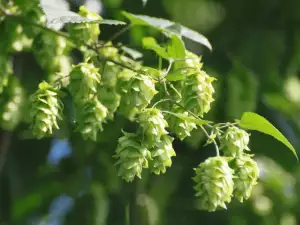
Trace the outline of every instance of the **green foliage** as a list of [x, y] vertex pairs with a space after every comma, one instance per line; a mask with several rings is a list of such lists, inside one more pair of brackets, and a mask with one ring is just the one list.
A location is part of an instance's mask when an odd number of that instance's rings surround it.
[[273, 137], [284, 144], [285, 145], [293, 152], [297, 159], [298, 159], [296, 152], [294, 148], [290, 143], [277, 128], [276, 128], [267, 120], [263, 117], [257, 114], [250, 112], [245, 112], [240, 120], [238, 125], [246, 129], [255, 130], [269, 135]]
[[[104, 216], [94, 221], [104, 224], [108, 207], [105, 202], [114, 203], [106, 200], [108, 196], [124, 195], [120, 201], [123, 214], [128, 203], [126, 189], [134, 186], [121, 185], [117, 175], [127, 182], [132, 182], [137, 178], [144, 178], [136, 188], [142, 190], [129, 201], [147, 206], [148, 214], [155, 212], [155, 208], [164, 209], [164, 203], [158, 201], [172, 195], [176, 188], [171, 185], [187, 179], [179, 176], [180, 172], [185, 173], [194, 165], [199, 163], [199, 154], [184, 144], [206, 140], [215, 147], [216, 156], [208, 158], [196, 168], [195, 185], [198, 208], [211, 212], [224, 207], [235, 197], [241, 202], [249, 198], [257, 182], [259, 170], [252, 156], [245, 154], [244, 150], [249, 150], [250, 135], [236, 126], [269, 134], [285, 144], [296, 156], [296, 151], [286, 138], [264, 118], [254, 113], [245, 113], [238, 123], [215, 123], [215, 121], [228, 118], [214, 116], [221, 107], [227, 107], [225, 115], [229, 117], [236, 117], [245, 110], [255, 110], [257, 91], [257, 81], [243, 65], [236, 63], [227, 80], [229, 88], [227, 95], [229, 104], [225, 105], [215, 95], [223, 95], [221, 87], [216, 88], [216, 83], [222, 86], [224, 80], [220, 75], [218, 83], [210, 74], [216, 74], [209, 69], [209, 63], [202, 63], [202, 57], [188, 50], [182, 38], [188, 38], [212, 49], [208, 40], [199, 33], [172, 21], [141, 15], [136, 15], [125, 12], [123, 14], [132, 24], [155, 28], [164, 34], [167, 38], [151, 37], [157, 34], [147, 30], [140, 33], [140, 39], [143, 49], [136, 50], [134, 45], [125, 46], [116, 42], [116, 38], [130, 26], [121, 31], [108, 40], [103, 40], [102, 24], [119, 25], [123, 22], [103, 20], [101, 16], [81, 6], [78, 14], [65, 10], [51, 16], [51, 8], [43, 7], [47, 18], [47, 26], [43, 13], [18, 1], [0, 7], [0, 26], [5, 32], [5, 38], [1, 37], [0, 74], [0, 121], [1, 129], [16, 132], [19, 124], [23, 122], [19, 137], [30, 137], [23, 127], [30, 127], [34, 136], [38, 139], [46, 137], [66, 137], [73, 147], [73, 155], [64, 162], [69, 178], [61, 181], [61, 190], [70, 193], [79, 203], [78, 193], [82, 193], [83, 184], [89, 185], [85, 173], [86, 166], [92, 169], [91, 183], [102, 181], [90, 187], [83, 198], [89, 195], [98, 202], [94, 205]], [[17, 59], [16, 53], [34, 56], [37, 66], [26, 68], [26, 57], [21, 57], [24, 61], [18, 72], [18, 77], [14, 76], [10, 63], [10, 58]], [[66, 32], [51, 29], [51, 23], [67, 23]], [[53, 168], [46, 167], [38, 170], [39, 176], [53, 173]], [[39, 198], [33, 195], [32, 208], [38, 207]], [[28, 106], [31, 121], [26, 122], [26, 109], [23, 105]], [[51, 190], [44, 195], [56, 195], [56, 190]], [[150, 173], [164, 176], [153, 179]], [[152, 50], [155, 54], [148, 57], [147, 50]], [[167, 194], [159, 189], [166, 185]], [[142, 192], [147, 188], [152, 197]], [[83, 219], [83, 224], [94, 219]], [[25, 95], [33, 92], [29, 100]], [[149, 185], [149, 179], [154, 180], [153, 185]], [[171, 163], [176, 155], [176, 163]], [[182, 192], [189, 193], [187, 187]], [[126, 130], [120, 136], [121, 130]], [[102, 187], [102, 182], [108, 185]], [[38, 2], [34, 1], [36, 7]]]

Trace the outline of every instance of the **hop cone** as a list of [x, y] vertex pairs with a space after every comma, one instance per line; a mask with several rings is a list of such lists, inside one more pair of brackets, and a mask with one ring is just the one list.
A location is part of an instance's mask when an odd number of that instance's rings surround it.
[[147, 146], [151, 146], [152, 147], [156, 143], [160, 141], [161, 136], [162, 136], [168, 133], [165, 129], [168, 125], [166, 120], [164, 120], [164, 117], [160, 110], [155, 108], [148, 108], [150, 109], [145, 109], [139, 114], [138, 121], [140, 125], [143, 129], [143, 133], [145, 138], [143, 144], [147, 143]]
[[147, 76], [143, 75], [139, 75], [131, 78], [129, 82], [125, 82], [127, 87], [123, 88], [124, 95], [121, 100], [120, 110], [128, 119], [133, 120], [137, 113], [138, 113], [149, 105], [152, 99], [157, 92], [155, 88], [154, 80]]
[[185, 66], [190, 68], [194, 68], [198, 70], [200, 70], [202, 68], [203, 64], [201, 62], [201, 57], [199, 57], [193, 53], [189, 51], [186, 51], [186, 55]]
[[98, 140], [97, 139], [97, 134], [101, 131], [103, 130], [102, 124], [104, 121], [107, 115], [107, 108], [101, 104], [99, 100], [97, 98], [93, 98], [88, 100], [83, 103], [83, 106], [78, 109], [79, 113], [79, 120], [78, 118], [79, 124], [76, 130], [80, 131], [82, 135], [85, 140], [90, 139], [94, 141]]
[[124, 136], [119, 139], [115, 157], [118, 159], [117, 164], [119, 167], [118, 175], [128, 182], [132, 182], [135, 176], [141, 178], [141, 173], [143, 168], [148, 168], [148, 160], [151, 159], [151, 155], [150, 151], [146, 148], [142, 146], [136, 135], [137, 134], [127, 133], [124, 132]]
[[182, 116], [182, 118], [172, 115], [170, 115], [167, 121], [168, 121], [170, 130], [181, 140], [185, 139], [186, 137], [191, 135], [191, 132], [192, 130], [197, 128], [197, 124], [192, 121], [183, 119], [183, 118], [188, 116], [188, 112], [187, 112], [180, 108], [176, 106], [171, 111]]
[[112, 120], [114, 118], [114, 114], [119, 106], [120, 104], [121, 96], [116, 92], [115, 88], [110, 88], [105, 86], [101, 86], [99, 89], [98, 94], [99, 92], [98, 97], [99, 99], [106, 108], [107, 108], [108, 112], [107, 118]]
[[24, 90], [15, 76], [10, 76], [10, 77], [7, 88], [6, 88], [3, 96], [1, 96], [0, 101], [0, 124], [3, 129], [8, 130], [12, 130], [17, 126], [21, 119], [23, 105], [24, 103]]
[[161, 173], [165, 173], [166, 171], [166, 167], [171, 167], [172, 163], [171, 157], [176, 156], [176, 154], [173, 148], [172, 144], [173, 138], [167, 135], [164, 135], [161, 139], [161, 141], [156, 143], [154, 147], [150, 150], [151, 152], [152, 159], [153, 159], [150, 163], [150, 171], [158, 175]]
[[[98, 39], [100, 32], [99, 24], [97, 23], [82, 23], [78, 24], [71, 24], [68, 26], [68, 30], [70, 35], [72, 39], [77, 41], [79, 45], [80, 44], [85, 43], [90, 44], [95, 43]], [[86, 18], [96, 20], [102, 20], [101, 16], [96, 13], [88, 11], [84, 6], [80, 6], [78, 14]]]
[[68, 86], [72, 95], [76, 102], [80, 102], [88, 98], [90, 94], [94, 94], [97, 92], [97, 88], [100, 82], [101, 77], [99, 73], [98, 72], [99, 69], [94, 66], [93, 64], [84, 62], [72, 67], [72, 70], [69, 75], [70, 79], [70, 82]]
[[234, 197], [238, 199], [242, 203], [244, 199], [246, 200], [250, 197], [253, 187], [257, 184], [257, 180], [259, 175], [259, 169], [256, 162], [252, 159], [250, 155], [244, 154], [238, 158], [235, 159], [234, 162], [233, 168], [235, 172], [234, 185], [234, 189], [233, 193]]
[[233, 170], [229, 166], [226, 158], [222, 157], [213, 157], [207, 159], [196, 168], [196, 176], [193, 178], [197, 185], [193, 188], [196, 190], [196, 195], [199, 199], [201, 210], [214, 211], [219, 207], [226, 208], [225, 202], [229, 203], [231, 201], [231, 197], [233, 190], [234, 185], [233, 180]]
[[250, 135], [245, 131], [234, 126], [230, 126], [226, 131], [221, 140], [222, 145], [221, 147], [224, 153], [224, 155], [229, 156], [235, 157], [241, 155], [245, 149], [249, 151], [248, 145], [249, 141], [249, 137]]
[[195, 114], [202, 117], [204, 113], [206, 113], [210, 110], [210, 106], [213, 101], [214, 101], [213, 97], [214, 89], [212, 85], [212, 82], [216, 79], [208, 75], [203, 71], [199, 71], [188, 76], [185, 81], [185, 85], [183, 89], [183, 95], [182, 93], [183, 98], [182, 102], [186, 109], [190, 110], [191, 111]]
[[38, 90], [31, 96], [31, 104], [30, 115], [32, 120], [32, 124], [33, 134], [39, 139], [46, 136], [51, 135], [54, 129], [52, 128], [59, 129], [58, 123], [57, 121], [58, 119], [62, 120], [62, 115], [63, 105], [59, 97], [59, 91], [54, 88], [46, 82], [43, 82], [39, 84]]

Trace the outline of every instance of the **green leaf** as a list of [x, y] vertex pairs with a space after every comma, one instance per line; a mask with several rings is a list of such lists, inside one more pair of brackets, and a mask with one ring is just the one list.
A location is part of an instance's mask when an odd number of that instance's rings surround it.
[[170, 32], [177, 35], [180, 39], [182, 36], [205, 46], [211, 50], [212, 50], [212, 47], [210, 43], [206, 37], [199, 33], [186, 27], [174, 22], [164, 19], [152, 17], [145, 15], [138, 15], [132, 14], [124, 11], [122, 12], [125, 17], [130, 20], [132, 24], [137, 25], [149, 26], [159, 30], [168, 36]]
[[131, 57], [136, 60], [137, 59], [141, 58], [143, 55], [142, 53], [134, 49], [124, 46], [122, 46], [121, 49]]
[[[168, 45], [168, 54], [171, 58], [176, 59], [181, 59], [185, 58], [185, 47], [183, 42], [178, 36], [173, 34], [170, 39]], [[174, 64], [174, 68], [175, 70], [182, 67], [183, 64], [184, 66], [184, 62], [182, 61], [175, 61]]]
[[143, 46], [146, 50], [147, 49], [155, 51], [158, 55], [167, 60], [169, 60], [170, 56], [169, 55], [166, 51], [166, 49], [158, 44], [154, 38], [150, 37], [146, 37], [142, 39]]
[[283, 134], [268, 121], [268, 120], [261, 116], [255, 113], [251, 112], [245, 112], [242, 116], [241, 120], [239, 122], [239, 126], [243, 128], [251, 130], [255, 130], [269, 135], [273, 137], [284, 144], [285, 145], [291, 150], [298, 160], [298, 157], [296, 151], [289, 141], [285, 138]]
[[175, 113], [167, 111], [163, 111], [178, 118], [185, 121], [192, 122], [198, 125], [198, 126], [202, 126], [203, 125], [212, 123], [211, 121], [199, 119], [195, 118], [191, 116], [186, 115], [182, 113]]

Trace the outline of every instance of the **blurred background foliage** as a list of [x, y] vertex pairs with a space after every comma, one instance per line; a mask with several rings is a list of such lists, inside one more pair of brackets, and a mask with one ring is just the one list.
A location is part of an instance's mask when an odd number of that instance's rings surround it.
[[[205, 140], [201, 131], [196, 131], [185, 142], [175, 141], [175, 149], [178, 156], [174, 158], [173, 165], [165, 175], [155, 176], [145, 173], [142, 179], [129, 184], [123, 182], [118, 176], [112, 158], [122, 127], [131, 128], [129, 123], [118, 117], [115, 121], [106, 125], [100, 141], [96, 143], [84, 141], [75, 133], [70, 135], [68, 140], [59, 138], [38, 140], [32, 139], [22, 124], [13, 132], [1, 131], [0, 142], [0, 166], [4, 165], [0, 175], [0, 224], [60, 225], [64, 224], [115, 225], [131, 224], [148, 225], [217, 224], [240, 225], [256, 224], [265, 225], [297, 225], [300, 220], [300, 167], [285, 146], [265, 135], [253, 132], [251, 136], [251, 150], [255, 155], [261, 171], [259, 183], [254, 190], [251, 199], [242, 204], [235, 201], [228, 205], [228, 210], [209, 213], [198, 210], [191, 178], [194, 174], [193, 168], [208, 157], [215, 154], [212, 146], [202, 147]], [[122, 19], [120, 10], [170, 19], [205, 34], [211, 42], [214, 49], [212, 53], [203, 47], [187, 41], [187, 48], [196, 53], [202, 55], [205, 69], [218, 79], [216, 83], [216, 100], [207, 119], [222, 122], [239, 118], [244, 111], [254, 111], [266, 117], [287, 136], [296, 149], [300, 149], [300, 82], [299, 78], [300, 60], [300, 0], [254, 0], [250, 1], [230, 0], [149, 0], [144, 8], [141, 0], [74, 0], [69, 2], [73, 10], [77, 10], [79, 5], [84, 4], [91, 10], [99, 13], [105, 18]], [[34, 90], [43, 73], [31, 55], [25, 52], [14, 57], [19, 67], [13, 69], [18, 73], [22, 73], [24, 85], [30, 92]], [[141, 36], [148, 33], [155, 34], [155, 31], [135, 26], [116, 40], [141, 49]], [[102, 29], [101, 38], [105, 40], [112, 36], [119, 28], [115, 27], [106, 27]], [[150, 65], [156, 62], [151, 52], [146, 52], [144, 61]], [[1, 37], [5, 31], [0, 31]]]

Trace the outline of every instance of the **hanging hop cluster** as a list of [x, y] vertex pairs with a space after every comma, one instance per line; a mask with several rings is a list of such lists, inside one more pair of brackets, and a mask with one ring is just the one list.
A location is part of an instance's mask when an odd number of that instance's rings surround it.
[[192, 112], [198, 116], [203, 117], [204, 113], [206, 113], [210, 110], [211, 106], [211, 104], [214, 100], [213, 96], [214, 92], [214, 87], [213, 89], [212, 82], [216, 79], [214, 78], [209, 76], [205, 71], [201, 70], [198, 71], [193, 73], [187, 76], [185, 80], [185, 84], [182, 92], [183, 102], [182, 102], [184, 107]]
[[156, 143], [160, 142], [162, 136], [163, 136], [169, 133], [164, 129], [168, 126], [167, 122], [164, 118], [163, 114], [161, 113], [159, 109], [153, 108], [149, 108], [142, 110], [143, 111], [139, 114], [138, 121], [138, 122], [142, 129], [144, 139], [143, 141], [144, 145], [151, 147], [153, 147]]
[[151, 158], [151, 153], [146, 147], [142, 146], [138, 136], [136, 134], [128, 133], [124, 132], [124, 136], [119, 139], [115, 157], [118, 159], [117, 164], [119, 166], [118, 175], [128, 182], [133, 181], [135, 177], [141, 178], [142, 168], [148, 168], [148, 162]]
[[154, 144], [156, 145], [151, 149], [150, 148], [152, 159], [149, 166], [150, 167], [150, 171], [158, 175], [166, 172], [166, 167], [170, 167], [172, 165], [172, 161], [171, 157], [176, 156], [172, 143], [174, 139], [171, 137], [167, 135], [163, 135], [160, 141]]
[[78, 125], [76, 131], [80, 131], [84, 138], [85, 139], [97, 140], [97, 134], [103, 130], [102, 125], [106, 118], [108, 114], [108, 110], [99, 100], [97, 96], [97, 89], [100, 83], [101, 77], [99, 73], [98, 74], [99, 69], [95, 67], [92, 63], [83, 62], [73, 67], [69, 75], [70, 81], [68, 87], [74, 100], [75, 106], [76, 108]]
[[226, 203], [230, 203], [233, 190], [234, 186], [233, 179], [233, 170], [229, 167], [228, 163], [228, 159], [222, 157], [216, 156], [218, 157], [212, 157], [207, 159], [202, 163], [195, 170], [197, 175], [192, 179], [197, 183], [195, 187], [196, 195], [199, 199], [199, 205], [200, 209], [209, 211], [210, 212], [215, 210], [220, 207], [226, 209]]
[[235, 198], [239, 200], [241, 202], [243, 202], [244, 198], [246, 200], [250, 197], [253, 187], [257, 184], [257, 180], [259, 175], [259, 169], [256, 162], [252, 159], [250, 155], [243, 155], [238, 158], [234, 159], [232, 167], [233, 168], [235, 172], [234, 183], [234, 190], [233, 194]]
[[21, 117], [25, 100], [25, 92], [19, 81], [15, 76], [11, 75], [10, 77], [9, 75], [9, 80], [7, 85], [4, 91], [3, 95], [0, 96], [0, 116], [1, 114], [0, 121], [0, 125], [3, 129], [8, 130], [12, 130], [18, 125], [21, 120]]
[[[122, 79], [127, 78], [128, 80], [125, 81], [125, 86], [121, 88], [124, 95], [121, 100], [120, 106], [120, 110], [129, 120], [133, 120], [138, 113], [149, 105], [152, 99], [157, 92], [155, 89], [155, 84], [154, 80], [150, 77], [145, 75], [137, 75], [130, 71], [127, 70], [119, 74], [119, 78]], [[128, 78], [129, 75], [129, 79]]]
[[[173, 115], [169, 115], [168, 120], [169, 126], [170, 128], [176, 135], [180, 140], [184, 140], [187, 136], [191, 136], [191, 132], [192, 130], [197, 128], [197, 126], [195, 122], [194, 121], [185, 119], [188, 115], [189, 117], [189, 113], [185, 111], [179, 107], [175, 105], [172, 109], [172, 112], [176, 113], [177, 116]], [[182, 118], [181, 116], [182, 114]]]
[[32, 126], [33, 134], [39, 139], [51, 135], [54, 129], [59, 129], [58, 120], [62, 120], [63, 105], [59, 97], [60, 93], [59, 91], [50, 85], [46, 82], [39, 83], [38, 90], [30, 97], [31, 105], [30, 114], [32, 121]]
[[222, 142], [221, 148], [226, 156], [236, 157], [242, 155], [244, 150], [249, 151], [250, 149], [248, 148], [249, 140], [250, 135], [245, 131], [234, 126], [229, 126], [231, 127], [228, 127], [222, 138], [221, 144]]
[[[72, 39], [78, 42], [78, 44], [86, 43], [89, 44], [95, 43], [98, 39], [99, 34], [100, 36], [100, 31], [99, 24], [97, 23], [81, 23], [79, 24], [72, 24], [68, 25], [68, 30], [70, 35]], [[80, 6], [78, 14], [82, 16], [83, 17], [94, 20], [102, 20], [102, 17], [96, 13], [88, 11], [84, 6]]]

